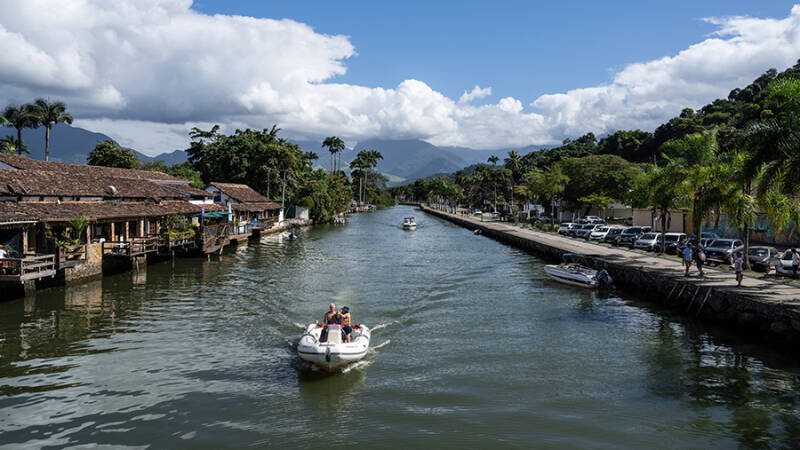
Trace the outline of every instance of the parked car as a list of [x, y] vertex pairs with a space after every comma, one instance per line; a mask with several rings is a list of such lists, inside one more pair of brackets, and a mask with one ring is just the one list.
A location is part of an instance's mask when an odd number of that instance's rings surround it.
[[615, 228], [613, 227], [608, 230], [603, 238], [603, 242], [610, 243], [614, 245], [618, 245], [618, 240], [621, 234], [625, 228], [621, 227], [617, 227]]
[[652, 251], [656, 248], [657, 245], [660, 245], [661, 239], [661, 233], [655, 233], [651, 232], [642, 234], [633, 244], [633, 248], [642, 249]]
[[583, 229], [583, 227], [589, 225], [584, 223], [585, 224], [579, 224], [575, 227], [570, 229], [567, 233], [567, 235], [571, 237], [575, 237], [577, 236], [577, 232]]
[[701, 234], [701, 239], [709, 239], [713, 240], [722, 238], [717, 234], [712, 232], [704, 232], [702, 233]]
[[617, 241], [617, 245], [629, 246], [633, 246], [635, 241], [641, 237], [644, 233], [649, 232], [651, 228], [649, 227], [634, 226], [626, 229], [621, 233]]
[[610, 230], [615, 228], [606, 225], [602, 225], [594, 229], [589, 235], [588, 239], [591, 241], [603, 241], [606, 236]]
[[[677, 254], [679, 248], [686, 244], [687, 239], [687, 235], [683, 233], [665, 233], [664, 238], [665, 243], [665, 247], [664, 251], [669, 254]], [[659, 244], [655, 250], [656, 251], [661, 251], [661, 247]]]
[[770, 272], [772, 267], [776, 267], [780, 258], [780, 252], [774, 247], [758, 246], [748, 248], [748, 258], [751, 268], [758, 271]]
[[598, 224], [587, 224], [578, 229], [575, 230], [575, 237], [581, 238], [588, 239], [591, 232], [598, 228], [602, 226]]
[[792, 254], [791, 250], [786, 250], [783, 254], [780, 259], [777, 263], [776, 268], [776, 274], [789, 277], [793, 276], [792, 263]]
[[743, 251], [744, 247], [741, 240], [736, 239], [714, 239], [705, 249], [707, 261], [722, 263], [733, 264], [736, 252]]
[[561, 223], [557, 231], [559, 235], [560, 234], [563, 235], [567, 235], [570, 230], [571, 229], [580, 226], [578, 224], [570, 222], [563, 222], [565, 223]]

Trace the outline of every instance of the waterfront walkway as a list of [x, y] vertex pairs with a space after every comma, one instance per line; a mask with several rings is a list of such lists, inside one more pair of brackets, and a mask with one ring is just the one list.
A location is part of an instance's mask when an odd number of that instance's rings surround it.
[[624, 265], [633, 269], [650, 271], [657, 270], [662, 276], [695, 286], [697, 290], [711, 288], [717, 291], [726, 291], [749, 300], [773, 306], [779, 305], [793, 318], [800, 321], [800, 287], [787, 283], [765, 279], [750, 275], [745, 276], [741, 287], [736, 287], [734, 271], [704, 266], [705, 277], [699, 277], [696, 266], [692, 266], [689, 277], [684, 277], [684, 268], [680, 260], [617, 247], [610, 247], [605, 245], [515, 226], [508, 223], [482, 221], [473, 217], [454, 214], [431, 208], [423, 205], [422, 210], [456, 220], [466, 227], [473, 225], [475, 229], [480, 228], [493, 231], [514, 238], [533, 241], [538, 244], [559, 249], [563, 252], [579, 253], [588, 256]]

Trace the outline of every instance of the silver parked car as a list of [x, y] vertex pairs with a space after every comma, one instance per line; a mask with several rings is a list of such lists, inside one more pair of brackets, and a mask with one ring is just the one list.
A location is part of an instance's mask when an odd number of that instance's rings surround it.
[[650, 232], [642, 235], [633, 243], [633, 248], [647, 250], [652, 251], [658, 246], [660, 246], [661, 240], [661, 233], [654, 233]]
[[736, 252], [743, 251], [744, 247], [742, 241], [737, 239], [716, 239], [709, 243], [705, 250], [707, 261], [722, 263], [733, 264]]
[[774, 247], [758, 246], [748, 248], [748, 258], [750, 265], [754, 270], [763, 271], [769, 273], [772, 267], [776, 267], [780, 258], [780, 252]]
[[[783, 254], [780, 259], [777, 263], [776, 268], [776, 274], [790, 277], [793, 276], [792, 261], [792, 254], [791, 250], [786, 250]], [[800, 274], [800, 272], [797, 273]]]
[[571, 229], [580, 226], [578, 224], [570, 222], [563, 222], [565, 223], [561, 223], [557, 231], [559, 235], [560, 234], [563, 235], [567, 235], [570, 230]]
[[618, 239], [625, 228], [621, 227], [611, 228], [607, 231], [605, 236], [603, 238], [603, 242], [610, 243], [617, 246]]
[[587, 239], [589, 238], [590, 233], [596, 229], [601, 227], [603, 225], [595, 224], [587, 224], [578, 229], [574, 230], [575, 237]]

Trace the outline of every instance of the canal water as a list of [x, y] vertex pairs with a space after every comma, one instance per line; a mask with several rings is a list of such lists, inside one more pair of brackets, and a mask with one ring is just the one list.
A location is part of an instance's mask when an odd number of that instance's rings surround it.
[[[42, 291], [34, 297], [0, 303], [0, 448], [90, 446], [174, 448], [274, 447], [313, 448], [356, 446], [363, 448], [510, 448], [533, 447], [647, 448], [794, 447], [800, 442], [800, 353], [776, 349], [660, 311], [642, 299], [622, 292], [593, 292], [556, 284], [546, 279], [540, 259], [417, 211], [418, 231], [402, 231], [402, 217], [415, 213], [407, 206], [353, 216], [348, 225], [300, 230], [298, 241], [283, 241], [275, 235], [211, 258], [184, 259], [148, 266], [146, 273], [118, 275], [75, 287]], [[299, 361], [294, 347], [305, 325], [321, 318], [330, 302], [350, 307], [355, 321], [373, 327], [372, 350], [365, 360], [335, 375], [316, 371]]]

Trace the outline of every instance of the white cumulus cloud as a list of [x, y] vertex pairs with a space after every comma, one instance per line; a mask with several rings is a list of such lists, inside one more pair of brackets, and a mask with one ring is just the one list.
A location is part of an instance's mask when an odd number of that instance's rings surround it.
[[424, 139], [435, 144], [493, 148], [552, 143], [590, 131], [600, 134], [619, 129], [638, 128], [651, 129], [687, 107], [698, 107], [747, 84], [771, 66], [780, 69], [792, 65], [800, 55], [800, 7], [795, 6], [786, 18], [727, 17], [705, 19], [719, 28], [711, 36], [673, 55], [628, 65], [615, 73], [609, 83], [526, 99], [507, 97], [488, 104], [473, 104], [473, 100], [490, 98], [492, 89], [475, 86], [456, 100], [432, 89], [422, 80], [409, 79], [395, 86], [367, 87], [336, 82], [336, 77], [345, 73], [347, 60], [357, 53], [347, 36], [321, 34], [301, 22], [226, 15], [204, 15], [191, 9], [191, 0], [81, 0], [70, 2], [50, 0], [0, 0], [0, 104], [26, 102], [43, 95], [64, 100], [80, 125], [111, 135], [122, 143], [150, 154], [187, 147], [189, 127], [219, 123], [227, 130], [244, 127], [268, 128], [277, 123], [288, 135], [314, 139], [335, 133], [350, 142], [371, 137]]

